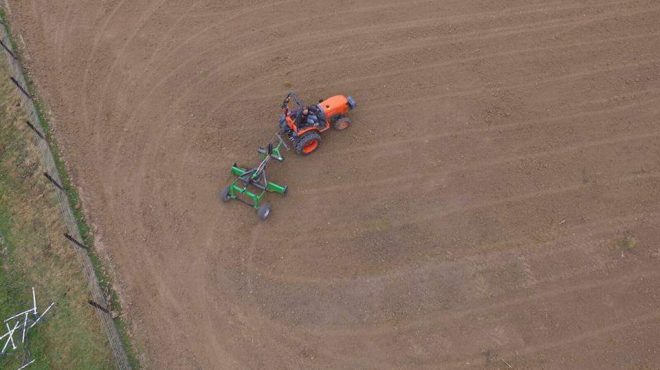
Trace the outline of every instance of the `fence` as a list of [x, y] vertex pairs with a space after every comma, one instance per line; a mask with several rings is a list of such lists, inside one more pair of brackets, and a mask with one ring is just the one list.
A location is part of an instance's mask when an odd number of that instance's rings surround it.
[[[67, 230], [62, 237], [67, 239], [75, 250], [87, 281], [91, 299], [88, 302], [95, 310], [106, 335], [118, 369], [122, 370], [131, 369], [130, 364], [111, 313], [108, 308], [108, 304], [100, 286], [91, 260], [88, 254], [88, 247], [83, 244], [81, 235], [58, 171], [44, 131], [44, 126], [38, 114], [32, 97], [28, 90], [26, 81], [18, 55], [13, 49], [8, 28], [4, 23], [0, 23], [0, 45], [10, 67], [11, 80], [20, 92], [22, 97], [22, 106], [25, 110], [28, 118], [27, 125], [35, 132], [38, 150], [40, 154], [42, 165], [45, 170], [44, 175], [56, 188], [59, 208]], [[2, 4], [6, 10], [6, 4]]]

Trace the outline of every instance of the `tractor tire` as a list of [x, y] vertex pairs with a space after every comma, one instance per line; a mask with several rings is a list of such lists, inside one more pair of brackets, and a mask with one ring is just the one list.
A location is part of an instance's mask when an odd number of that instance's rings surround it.
[[231, 198], [229, 187], [229, 186], [225, 187], [220, 191], [220, 199], [224, 202], [228, 202]]
[[264, 203], [264, 204], [260, 206], [257, 210], [257, 214], [259, 218], [263, 221], [265, 221], [269, 216], [271, 212], [271, 205], [268, 203]]
[[315, 131], [311, 131], [296, 140], [294, 147], [297, 153], [303, 155], [308, 155], [315, 151], [319, 146], [321, 141], [321, 137], [319, 133]]
[[352, 123], [353, 122], [349, 119], [351, 118], [344, 117], [339, 119], [333, 123], [333, 127], [334, 129], [339, 131], [347, 129]]

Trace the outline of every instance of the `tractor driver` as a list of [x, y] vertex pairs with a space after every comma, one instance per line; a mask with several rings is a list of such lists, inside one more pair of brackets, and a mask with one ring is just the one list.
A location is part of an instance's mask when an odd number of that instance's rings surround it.
[[309, 126], [318, 125], [319, 120], [317, 114], [309, 107], [305, 107], [302, 111], [300, 119], [301, 126]]
[[300, 120], [301, 126], [302, 126], [306, 125], [308, 118], [309, 114], [309, 110], [306, 106], [302, 111], [300, 118]]

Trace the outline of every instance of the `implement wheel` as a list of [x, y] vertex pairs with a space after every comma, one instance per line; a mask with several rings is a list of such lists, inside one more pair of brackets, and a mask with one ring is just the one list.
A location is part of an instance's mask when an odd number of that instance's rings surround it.
[[225, 187], [221, 190], [219, 195], [221, 200], [224, 202], [226, 202], [230, 200], [231, 198], [229, 187], [228, 185], [227, 187]]
[[268, 203], [264, 203], [264, 204], [260, 206], [257, 210], [257, 214], [259, 218], [263, 221], [265, 221], [269, 216], [271, 212], [271, 205]]
[[316, 131], [312, 131], [307, 133], [296, 141], [295, 145], [295, 149], [298, 154], [306, 155], [310, 154], [316, 150], [320, 144], [321, 140], [321, 136]]
[[339, 131], [347, 129], [351, 124], [352, 123], [350, 119], [351, 118], [344, 117], [339, 119], [333, 123], [333, 127], [334, 129]]

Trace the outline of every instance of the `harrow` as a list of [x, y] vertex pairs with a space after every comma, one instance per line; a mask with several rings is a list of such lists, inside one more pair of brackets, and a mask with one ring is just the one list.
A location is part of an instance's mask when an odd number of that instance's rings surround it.
[[285, 161], [281, 153], [281, 146], [288, 148], [279, 134], [276, 134], [277, 141], [276, 145], [269, 143], [266, 148], [261, 147], [257, 150], [261, 157], [261, 161], [257, 167], [251, 168], [245, 168], [238, 165], [236, 163], [232, 165], [231, 172], [236, 178], [231, 184], [223, 188], [220, 193], [220, 197], [222, 201], [227, 202], [233, 199], [240, 201], [256, 209], [257, 214], [260, 219], [266, 220], [271, 212], [271, 207], [270, 203], [263, 202], [264, 197], [267, 192], [273, 192], [281, 195], [285, 195], [287, 191], [287, 187], [268, 180], [267, 175], [266, 168], [270, 160], [274, 159], [280, 162]]

